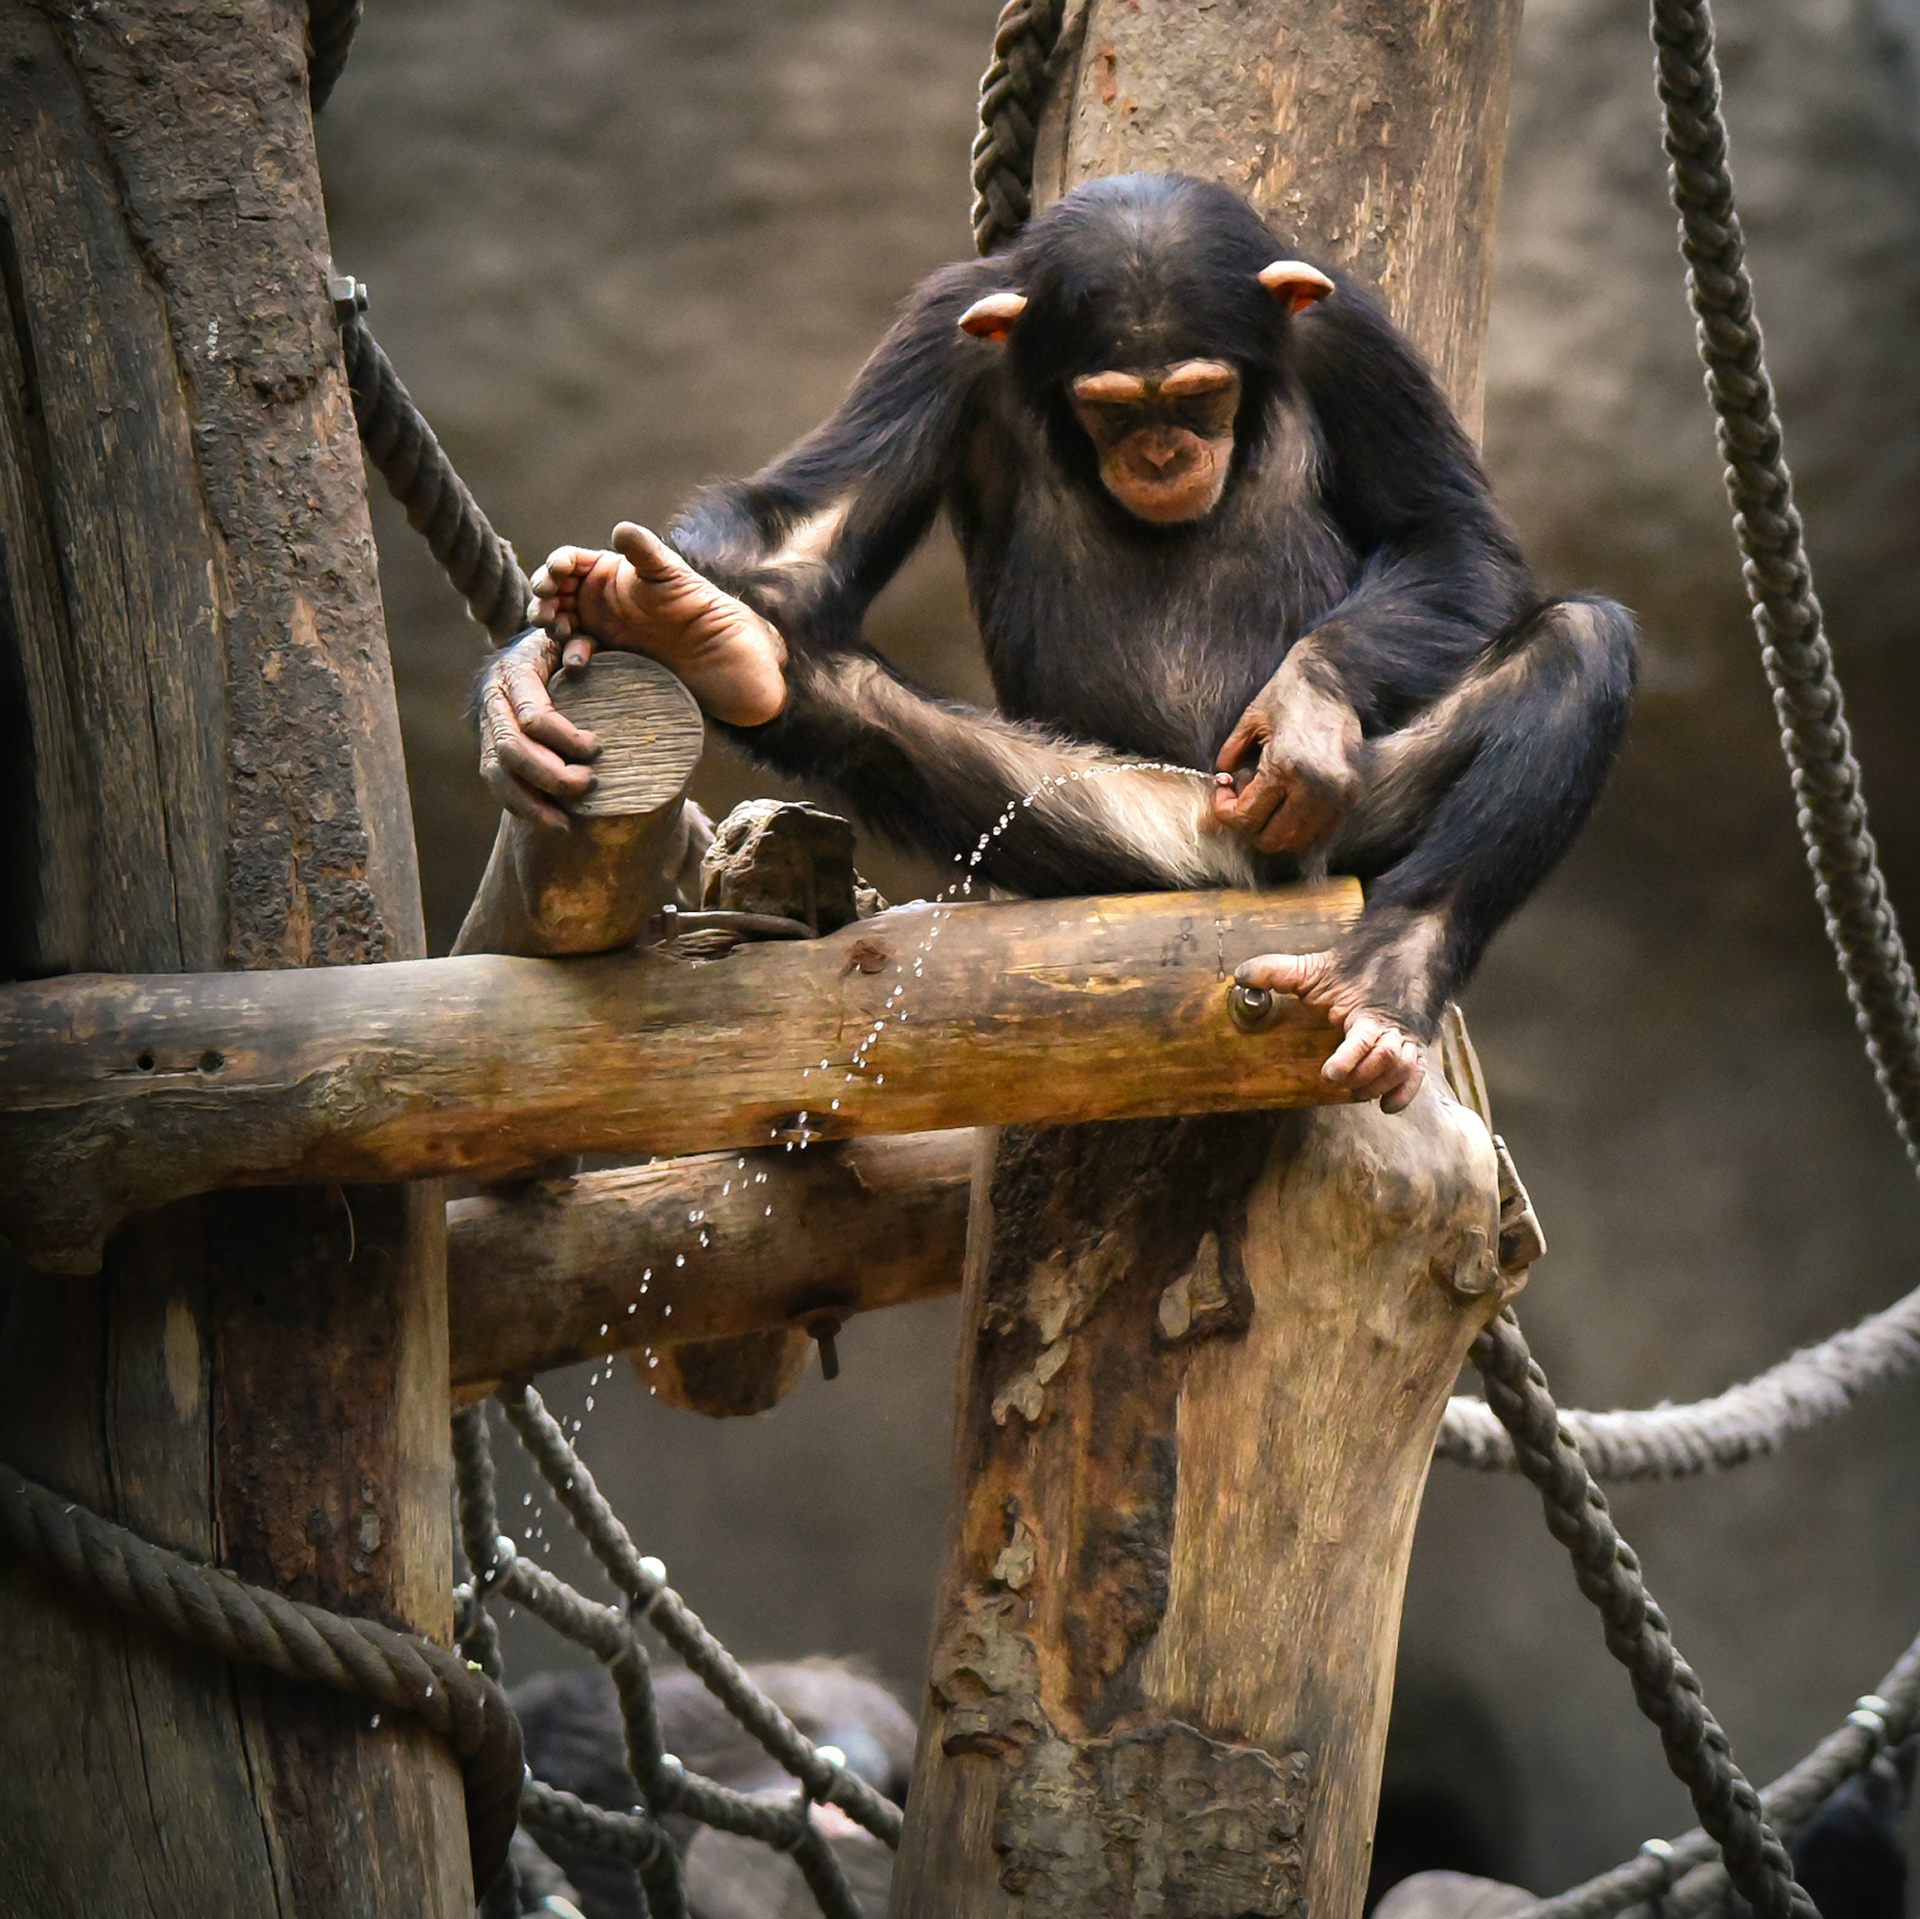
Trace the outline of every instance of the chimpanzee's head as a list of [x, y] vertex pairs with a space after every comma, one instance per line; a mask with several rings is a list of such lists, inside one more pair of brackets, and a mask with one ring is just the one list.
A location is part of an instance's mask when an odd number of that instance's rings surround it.
[[1133, 517], [1162, 526], [1201, 519], [1218, 505], [1236, 462], [1263, 428], [1269, 398], [1280, 375], [1291, 316], [1335, 291], [1332, 279], [1302, 261], [1275, 258], [1274, 235], [1245, 201], [1226, 188], [1179, 175], [1142, 175], [1104, 179], [1079, 187], [1032, 220], [1006, 259], [1006, 286], [975, 301], [958, 322], [970, 335], [1007, 344], [1015, 390], [1047, 418], [1057, 455], [1072, 473], [1099, 485]]

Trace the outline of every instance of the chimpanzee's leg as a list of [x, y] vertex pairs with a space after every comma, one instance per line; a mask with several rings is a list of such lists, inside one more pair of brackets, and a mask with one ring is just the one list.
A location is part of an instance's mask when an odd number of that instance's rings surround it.
[[1450, 691], [1407, 727], [1367, 743], [1359, 804], [1325, 849], [1329, 864], [1367, 880], [1367, 906], [1354, 929], [1325, 954], [1267, 956], [1239, 969], [1242, 980], [1300, 996], [1338, 1019], [1346, 1035], [1325, 1068], [1327, 1077], [1396, 1112], [1412, 1099], [1421, 1079], [1420, 1043], [1431, 1039], [1446, 1002], [1469, 976], [1494, 932], [1555, 865], [1593, 808], [1624, 727], [1634, 679], [1635, 629], [1626, 611], [1601, 599], [1553, 602], [1489, 650]]

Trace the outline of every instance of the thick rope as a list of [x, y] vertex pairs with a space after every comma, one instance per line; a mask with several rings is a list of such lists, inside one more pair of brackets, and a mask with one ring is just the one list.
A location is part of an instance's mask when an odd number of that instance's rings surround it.
[[309, 0], [308, 15], [309, 67], [308, 79], [311, 110], [317, 114], [325, 105], [346, 64], [352, 41], [362, 18], [362, 0]]
[[1797, 513], [1735, 205], [1710, 9], [1705, 0], [1654, 0], [1652, 29], [1670, 175], [1691, 299], [1747, 588], [1819, 905], [1876, 1078], [1908, 1156], [1920, 1170], [1920, 992], [1886, 891]]
[[366, 452], [476, 618], [500, 643], [525, 630], [530, 587], [510, 544], [497, 533], [449, 461], [432, 430], [358, 312], [343, 317], [341, 331], [356, 422]]
[[[1759, 1795], [1770, 1824], [1785, 1837], [1798, 1835], [1843, 1781], [1865, 1770], [1881, 1752], [1898, 1745], [1920, 1728], [1920, 1638], [1915, 1639], [1871, 1694], [1860, 1701], [1846, 1722]], [[1613, 1915], [1656, 1911], [1665, 1919], [1679, 1919], [1717, 1907], [1728, 1883], [1711, 1838], [1700, 1828], [1644, 1849], [1637, 1857], [1579, 1886], [1530, 1906], [1511, 1919], [1613, 1919]]]
[[1703, 1826], [1722, 1849], [1730, 1878], [1759, 1919], [1818, 1919], [1812, 1903], [1796, 1883], [1785, 1847], [1766, 1823], [1758, 1795], [1734, 1761], [1728, 1740], [1704, 1701], [1695, 1675], [1676, 1650], [1664, 1615], [1645, 1588], [1636, 1554], [1617, 1534], [1605, 1498], [1563, 1427], [1543, 1374], [1534, 1361], [1511, 1311], [1503, 1312], [1473, 1345], [1473, 1357], [1483, 1376], [1490, 1405], [1513, 1439], [1520, 1469], [1540, 1492], [1550, 1532], [1569, 1550], [1578, 1587], [1600, 1612], [1607, 1647], [1629, 1672], [1637, 1704], [1659, 1732], [1669, 1765], [1687, 1787]]
[[474, 1884], [484, 1889], [501, 1869], [516, 1821], [523, 1771], [519, 1725], [499, 1688], [457, 1655], [416, 1636], [284, 1597], [155, 1545], [0, 1464], [0, 1537], [15, 1554], [148, 1627], [215, 1651], [222, 1656], [418, 1718], [449, 1744], [463, 1769]]
[[979, 128], [971, 151], [971, 176], [974, 193], [971, 215], [976, 249], [983, 257], [1009, 242], [1025, 223], [1031, 211], [1032, 177], [1037, 129], [1048, 86], [1050, 58], [1060, 34], [1065, 0], [1007, 0], [996, 24], [991, 60], [982, 78], [979, 93]]
[[657, 1561], [644, 1560], [586, 1467], [531, 1386], [502, 1389], [499, 1400], [530, 1456], [628, 1605], [631, 1614], [658, 1633], [749, 1734], [818, 1801], [831, 1801], [888, 1846], [898, 1846], [902, 1822], [900, 1809], [855, 1774], [823, 1758], [781, 1709], [765, 1694], [666, 1581]]
[[[1587, 1468], [1598, 1479], [1616, 1481], [1681, 1478], [1731, 1466], [1778, 1451], [1789, 1439], [1825, 1426], [1880, 1389], [1920, 1377], [1920, 1289], [1893, 1305], [1715, 1397], [1694, 1403], [1633, 1411], [1562, 1411], [1560, 1419], [1579, 1447]], [[1516, 1467], [1513, 1444], [1493, 1412], [1482, 1401], [1462, 1396], [1449, 1402], [1437, 1446], [1438, 1456], [1478, 1470], [1501, 1471]]]
[[[544, 1604], [532, 1607], [576, 1643], [593, 1652], [612, 1673], [626, 1729], [629, 1770], [654, 1809], [671, 1803], [673, 1780], [668, 1776], [645, 1652], [618, 1613], [589, 1603], [554, 1579], [555, 1593], [539, 1595]], [[471, 1615], [492, 1634], [485, 1596], [496, 1588], [511, 1597], [523, 1597], [537, 1570], [510, 1559], [500, 1534], [491, 1450], [484, 1405], [462, 1408], [453, 1423], [453, 1456], [463, 1552], [475, 1577]], [[677, 1855], [661, 1838], [650, 1810], [629, 1815], [625, 1824], [608, 1829], [612, 1854], [637, 1868], [643, 1901], [652, 1919], [686, 1919], [687, 1911]], [[530, 1779], [522, 1801], [521, 1817], [537, 1829], [554, 1830], [554, 1790]]]

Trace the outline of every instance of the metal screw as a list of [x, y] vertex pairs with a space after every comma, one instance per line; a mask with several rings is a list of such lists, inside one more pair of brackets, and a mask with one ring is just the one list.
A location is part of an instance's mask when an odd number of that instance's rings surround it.
[[1268, 989], [1235, 983], [1229, 992], [1229, 1012], [1233, 1022], [1241, 1031], [1251, 1033], [1261, 1030], [1268, 1022], [1274, 1010], [1275, 1000], [1273, 993]]
[[830, 1381], [837, 1377], [840, 1369], [837, 1352], [836, 1339], [843, 1321], [832, 1313], [816, 1313], [804, 1323], [804, 1331], [816, 1341], [819, 1351], [822, 1377]]

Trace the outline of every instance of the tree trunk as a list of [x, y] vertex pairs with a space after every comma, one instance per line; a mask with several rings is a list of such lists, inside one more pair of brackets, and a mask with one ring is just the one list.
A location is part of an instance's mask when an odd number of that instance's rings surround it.
[[[919, 1757], [892, 1907], [897, 1919], [1101, 1919], [1155, 1913], [1191, 1919], [1355, 1919], [1365, 1888], [1407, 1555], [1434, 1434], [1466, 1347], [1501, 1299], [1495, 1153], [1482, 1123], [1433, 1082], [1406, 1115], [1390, 1120], [1373, 1107], [983, 1135], [969, 1241], [954, 1508]], [[1243, 189], [1298, 245], [1369, 275], [1434, 362], [1470, 425], [1478, 422], [1478, 364], [1517, 0], [1141, 8], [1135, 0], [1093, 0], [1041, 134], [1037, 198], [1086, 177], [1137, 169], [1184, 169]]]
[[[0, 6], [0, 608], [5, 964], [14, 973], [287, 967], [413, 957], [423, 950], [410, 822], [356, 441], [325, 288], [326, 234], [306, 100], [304, 10], [251, 0], [46, 7]], [[433, 1188], [310, 1191], [173, 1205], [117, 1238], [97, 1281], [16, 1285], [0, 1351], [0, 1451], [23, 1470], [150, 1537], [301, 1597], [445, 1637], [450, 1629], [443, 1197]], [[8, 1704], [0, 1716], [0, 1908], [27, 1914], [467, 1915], [472, 1909], [456, 1766], [431, 1735], [191, 1653], [13, 1565], [0, 1567], [0, 1640], [9, 1648]]]

